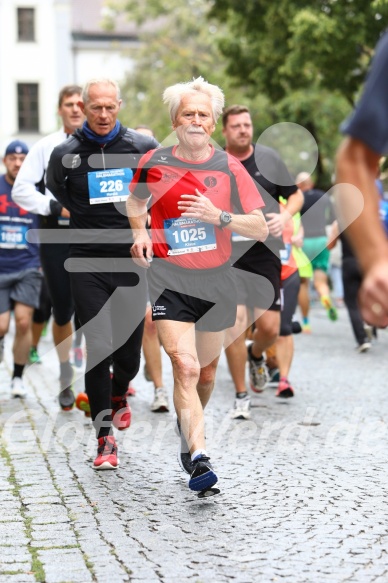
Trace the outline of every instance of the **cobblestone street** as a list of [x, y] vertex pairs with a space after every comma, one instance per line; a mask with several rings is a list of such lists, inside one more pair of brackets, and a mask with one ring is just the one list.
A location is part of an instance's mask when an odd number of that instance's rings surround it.
[[[186, 475], [181, 472], [176, 459], [178, 439], [174, 431], [174, 412], [154, 414], [149, 411], [154, 389], [143, 377], [143, 364], [134, 382], [137, 393], [130, 401], [133, 415], [131, 429], [118, 435], [120, 467], [117, 471], [96, 472], [90, 467], [97, 448], [91, 422], [77, 409], [67, 413], [59, 411], [57, 401], [59, 368], [50, 338], [43, 339], [40, 348], [43, 364], [29, 367], [24, 375], [29, 395], [24, 401], [10, 398], [11, 335], [6, 337], [5, 362], [0, 365], [1, 464], [0, 479], [0, 583], [131, 582], [249, 583], [266, 582], [306, 583], [317, 582], [386, 583], [388, 579], [388, 475], [387, 412], [388, 330], [381, 331], [369, 354], [357, 354], [346, 311], [340, 308], [338, 322], [330, 322], [322, 308], [315, 306], [312, 313], [312, 335], [295, 335], [296, 350], [290, 379], [295, 389], [295, 398], [287, 401], [276, 399], [272, 387], [254, 398], [251, 421], [237, 421], [230, 418], [235, 392], [222, 354], [215, 390], [207, 411], [207, 447], [219, 476], [220, 496], [201, 501], [188, 489]], [[172, 381], [170, 367], [164, 356], [164, 379], [172, 404]], [[77, 390], [83, 390], [82, 370], [77, 369]]]

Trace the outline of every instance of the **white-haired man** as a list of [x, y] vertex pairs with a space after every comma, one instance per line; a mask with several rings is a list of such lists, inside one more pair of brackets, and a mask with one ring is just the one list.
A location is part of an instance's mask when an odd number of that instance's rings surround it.
[[[111, 423], [119, 430], [128, 429], [131, 419], [131, 412], [126, 399], [128, 384], [138, 373], [147, 293], [144, 273], [128, 257], [131, 238], [124, 202], [139, 155], [159, 145], [155, 139], [123, 127], [117, 119], [121, 103], [119, 87], [115, 81], [108, 79], [91, 79], [84, 87], [80, 105], [86, 117], [83, 127], [64, 143], [55, 148], [50, 159], [47, 174], [47, 185], [56, 198], [70, 211], [70, 225], [72, 233], [68, 266], [77, 315], [83, 328], [87, 347], [87, 359], [85, 385], [90, 405], [90, 410], [98, 441], [98, 451], [92, 467], [97, 470], [118, 468], [117, 447]], [[110, 379], [110, 366], [113, 361], [113, 377]]]
[[[221, 89], [208, 83], [200, 77], [190, 82], [177, 84], [167, 88], [163, 94], [178, 141], [178, 145], [150, 152], [143, 156], [130, 188], [132, 195], [128, 198], [127, 210], [134, 237], [131, 253], [143, 267], [151, 267], [148, 271], [153, 317], [156, 321], [161, 342], [172, 363], [174, 379], [174, 400], [181, 440], [179, 459], [182, 469], [190, 474], [189, 487], [203, 496], [218, 492], [213, 486], [218, 480], [205, 448], [203, 411], [212, 393], [219, 356], [222, 348], [225, 329], [233, 325], [236, 317], [236, 297], [234, 280], [230, 265], [231, 246], [230, 237], [232, 230], [263, 241], [269, 233], [261, 209], [263, 202], [253, 182], [240, 163], [223, 151], [217, 150], [210, 144], [210, 139], [223, 108], [224, 98]], [[151, 196], [152, 242], [145, 227], [147, 203]]]

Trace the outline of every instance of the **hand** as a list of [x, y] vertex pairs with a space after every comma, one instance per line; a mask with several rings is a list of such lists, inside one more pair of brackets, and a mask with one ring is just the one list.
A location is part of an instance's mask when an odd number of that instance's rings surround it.
[[182, 194], [181, 199], [178, 203], [178, 209], [182, 212], [182, 216], [190, 218], [194, 218], [210, 224], [219, 225], [220, 223], [220, 218], [221, 210], [214, 206], [210, 200], [196, 189], [196, 194], [192, 195], [188, 194]]
[[304, 239], [302, 235], [297, 234], [297, 235], [291, 237], [291, 242], [294, 246], [299, 248], [303, 247]]
[[64, 207], [63, 206], [60, 216], [63, 218], [70, 218], [70, 212]]
[[373, 326], [384, 328], [388, 326], [388, 258], [384, 258], [376, 261], [369, 269], [365, 275], [360, 291], [359, 298], [362, 316], [367, 323]]
[[290, 217], [289, 213], [285, 212], [281, 213], [266, 213], [265, 216], [267, 220], [267, 224], [270, 234], [275, 237], [280, 237], [283, 231], [285, 223]]
[[150, 264], [152, 260], [152, 242], [147, 232], [145, 231], [137, 234], [134, 233], [134, 242], [131, 248], [131, 255], [135, 263], [141, 267], [145, 268], [149, 268]]

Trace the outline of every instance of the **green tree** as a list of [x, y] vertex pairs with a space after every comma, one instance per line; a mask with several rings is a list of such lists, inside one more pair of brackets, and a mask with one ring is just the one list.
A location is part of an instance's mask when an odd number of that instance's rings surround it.
[[211, 7], [209, 15], [216, 18], [227, 27], [224, 34], [218, 37], [220, 51], [228, 60], [226, 71], [235, 82], [242, 81], [247, 88], [248, 95], [263, 94], [268, 97], [273, 105], [274, 116], [279, 121], [290, 121], [302, 125], [312, 133], [319, 146], [319, 156], [317, 170], [318, 182], [322, 187], [330, 185], [334, 153], [341, 138], [337, 127], [350, 111], [364, 79], [376, 43], [386, 25], [388, 14], [388, 0], [314, 0], [247, 0], [243, 3], [237, 0], [208, 0]]
[[254, 91], [261, 91], [270, 95], [276, 102], [292, 91], [313, 85], [326, 90], [339, 92], [353, 105], [354, 98], [364, 78], [375, 45], [381, 33], [385, 28], [388, 16], [388, 0], [314, 0], [247, 0], [243, 3], [237, 0], [208, 0], [211, 6], [210, 15], [227, 25], [226, 33], [218, 40], [221, 51], [228, 59], [228, 73], [250, 85]]

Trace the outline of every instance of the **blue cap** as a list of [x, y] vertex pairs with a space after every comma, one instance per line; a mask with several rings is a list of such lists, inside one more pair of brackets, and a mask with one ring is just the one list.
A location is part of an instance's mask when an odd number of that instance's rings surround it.
[[13, 140], [7, 147], [5, 151], [5, 156], [12, 154], [27, 154], [28, 152], [28, 148], [27, 144], [19, 140]]

